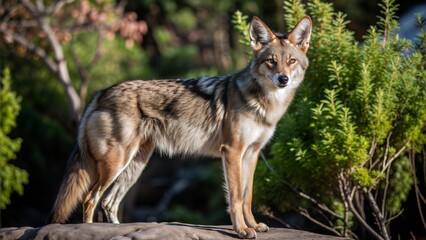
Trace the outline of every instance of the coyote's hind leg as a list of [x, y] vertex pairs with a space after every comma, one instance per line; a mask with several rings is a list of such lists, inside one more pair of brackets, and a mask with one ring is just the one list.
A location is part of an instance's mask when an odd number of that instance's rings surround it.
[[93, 222], [93, 217], [94, 211], [100, 199], [105, 191], [111, 184], [122, 172], [136, 155], [140, 147], [140, 138], [138, 138], [137, 126], [131, 118], [125, 115], [120, 115], [116, 112], [102, 111], [98, 111], [91, 114], [84, 129], [85, 152], [93, 157], [95, 164], [96, 179], [94, 179], [95, 184], [93, 184], [84, 198], [83, 203], [83, 221], [89, 223]]
[[138, 153], [134, 158], [129, 164], [117, 178], [115, 182], [114, 182], [110, 191], [107, 195], [102, 201], [102, 207], [107, 217], [109, 222], [115, 223], [119, 223], [118, 216], [118, 211], [119, 205], [124, 197], [131, 187], [135, 184], [145, 168], [153, 152], [154, 146], [152, 142], [148, 142], [142, 145]]

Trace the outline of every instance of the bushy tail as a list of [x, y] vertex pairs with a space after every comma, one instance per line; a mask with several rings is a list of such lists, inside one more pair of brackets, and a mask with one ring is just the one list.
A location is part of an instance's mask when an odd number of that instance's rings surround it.
[[65, 223], [77, 205], [81, 202], [83, 197], [88, 190], [91, 184], [91, 177], [93, 177], [93, 167], [91, 162], [86, 159], [83, 159], [80, 151], [77, 144], [73, 151], [67, 164], [67, 170], [55, 202], [51, 213], [48, 220], [51, 223]]

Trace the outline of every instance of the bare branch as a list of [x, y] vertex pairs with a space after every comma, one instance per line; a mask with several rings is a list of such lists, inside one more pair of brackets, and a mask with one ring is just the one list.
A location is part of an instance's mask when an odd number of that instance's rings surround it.
[[18, 5], [9, 10], [9, 12], [5, 15], [0, 23], [0, 25], [3, 24], [4, 24], [9, 21], [9, 20], [15, 16], [15, 13], [23, 7], [22, 5]]
[[[422, 199], [424, 204], [426, 202], [419, 188], [418, 189], [418, 184], [416, 180], [416, 175], [415, 156], [414, 149], [411, 150], [409, 154], [409, 157], [411, 165], [411, 173], [415, 182], [414, 183], [415, 192], [416, 198], [417, 207], [419, 211], [420, 218], [421, 218], [424, 229], [426, 230], [426, 223], [425, 219], [423, 215], [422, 205], [420, 199]], [[426, 159], [424, 159], [425, 161], [422, 161], [425, 163], [426, 161]], [[424, 154], [425, 154], [424, 150], [423, 153]], [[426, 158], [426, 155], [424, 155], [425, 157]]]
[[7, 37], [12, 39], [18, 43], [31, 52], [32, 52], [44, 62], [47, 66], [49, 70], [56, 74], [58, 70], [58, 66], [49, 56], [45, 51], [27, 40], [26, 38], [20, 35], [11, 32], [6, 29], [2, 28], [0, 28], [0, 33], [2, 33]]
[[125, 7], [126, 6], [128, 1], [126, 0], [121, 0], [117, 5], [117, 6], [114, 11], [115, 11], [116, 14], [121, 15], [124, 13]]
[[97, 35], [97, 40], [95, 50], [95, 52], [92, 58], [89, 62], [88, 64], [88, 68], [90, 69], [99, 61], [101, 56], [101, 52], [103, 37], [103, 31], [101, 28], [97, 28], [98, 36]]
[[348, 224], [347, 226], [348, 220], [348, 192], [347, 185], [344, 178], [343, 173], [340, 173], [338, 177], [339, 190], [342, 201], [344, 205], [343, 222], [343, 234], [341, 234], [345, 237], [347, 236]]
[[87, 64], [85, 67], [81, 60], [75, 51], [74, 45], [75, 41], [73, 40], [71, 41], [71, 45], [70, 50], [72, 58], [74, 62], [77, 67], [80, 77], [81, 83], [80, 81], [79, 93], [80, 101], [83, 103], [85, 100], [87, 93], [88, 84], [90, 71], [94, 65], [98, 62], [101, 56], [101, 49], [103, 37], [103, 33], [101, 29], [97, 27], [98, 33], [96, 44], [95, 51], [92, 58]]
[[50, 6], [46, 9], [46, 14], [49, 15], [53, 15], [57, 13], [64, 5], [74, 2], [74, 0], [59, 0], [61, 1], [57, 1], [54, 5]]
[[[354, 199], [356, 206], [357, 210], [363, 219], [367, 218], [366, 217], [365, 211], [364, 208], [364, 199], [363, 194], [360, 194], [359, 191], [356, 191], [357, 194], [356, 194], [354, 198], [350, 198], [353, 199]], [[351, 201], [350, 199], [349, 201]]]
[[[348, 232], [351, 236], [351, 239], [359, 240], [359, 238], [354, 232], [349, 229], [348, 228]], [[335, 226], [334, 228], [337, 230], [343, 228], [342, 226]]]
[[370, 191], [364, 188], [363, 191], [364, 192], [371, 207], [373, 212], [373, 214], [376, 218], [377, 223], [385, 240], [390, 240], [390, 238], [388, 234], [386, 226], [385, 221], [381, 212], [380, 211], [374, 198]]
[[361, 164], [361, 167], [364, 167], [368, 162], [370, 166], [372, 166], [372, 162], [371, 161], [374, 154], [377, 146], [377, 142], [376, 137], [373, 137], [373, 141], [372, 139], [371, 145], [367, 159]]
[[390, 147], [390, 140], [392, 133], [392, 131], [390, 131], [388, 135], [386, 140], [386, 144], [385, 153], [383, 159], [383, 163], [386, 163], [387, 160]]
[[374, 162], [370, 165], [369, 170], [370, 170], [374, 169], [376, 165], [382, 162], [382, 158], [381, 160], [382, 155], [378, 156]]
[[30, 28], [33, 28], [38, 26], [38, 22], [33, 20], [23, 20], [19, 21], [11, 21], [7, 22], [7, 25], [10, 27]]
[[384, 187], [382, 203], [381, 210], [383, 212], [385, 212], [385, 208], [387, 196], [387, 194], [389, 186], [390, 171], [387, 171], [386, 174], [385, 186]]
[[38, 21], [41, 28], [46, 35], [47, 38], [51, 46], [54, 53], [55, 60], [58, 62], [64, 61], [64, 55], [62, 49], [62, 47], [59, 42], [54, 32], [49, 24], [48, 24], [46, 19], [44, 18], [37, 18]]
[[80, 101], [83, 102], [85, 98], [87, 91], [87, 86], [89, 75], [89, 71], [87, 66], [86, 68], [80, 59], [77, 55], [74, 49], [74, 41], [75, 40], [71, 41], [70, 53], [74, 63], [77, 67], [81, 82], [80, 84], [79, 95]]
[[382, 173], [392, 164], [394, 160], [398, 158], [405, 150], [408, 146], [410, 141], [409, 139], [403, 146], [384, 166], [381, 172]]
[[261, 213], [262, 214], [278, 222], [287, 228], [296, 229], [290, 225], [282, 220], [282, 219], [276, 217], [272, 211], [268, 208], [267, 207], [263, 207], [260, 209], [259, 210]]
[[372, 235], [377, 239], [382, 240], [384, 240], [385, 239], [373, 229], [369, 226], [369, 225], [365, 220], [365, 219], [361, 217], [361, 216], [358, 212], [354, 207], [351, 201], [349, 201], [348, 204], [349, 204], [349, 208], [354, 215], [362, 226]]
[[289, 183], [280, 177], [279, 176], [275, 170], [271, 167], [266, 159], [263, 154], [264, 153], [260, 153], [260, 155], [265, 164], [270, 172], [272, 172], [275, 176], [279, 180], [288, 187], [296, 193], [301, 197], [309, 201], [322, 210], [337, 218], [341, 220], [343, 220], [342, 216], [339, 215], [335, 212], [330, 209], [325, 205], [321, 203], [320, 203], [315, 199], [304, 193], [296, 189]]
[[30, 1], [26, 0], [20, 0], [20, 1], [24, 7], [28, 9], [30, 13], [34, 16], [38, 15], [40, 13], [37, 10], [37, 9]]
[[352, 239], [359, 240], [359, 238], [354, 232], [349, 229], [348, 229], [350, 236], [351, 234]]
[[4, 34], [7, 38], [8, 37], [12, 39], [27, 49], [32, 52], [44, 62], [47, 66], [49, 70], [59, 77], [59, 79], [63, 85], [66, 93], [68, 96], [71, 102], [72, 111], [74, 120], [78, 121], [79, 117], [80, 102], [77, 94], [71, 83], [69, 76], [69, 73], [64, 60], [60, 61], [53, 61], [49, 55], [42, 49], [30, 42], [24, 37], [17, 34], [12, 33], [6, 29], [0, 27], [0, 33]]
[[[71, 113], [74, 123], [78, 123], [83, 106], [85, 96], [87, 92], [87, 83], [90, 69], [97, 63], [100, 58], [103, 31], [107, 31], [113, 33], [118, 33], [130, 39], [141, 39], [141, 34], [145, 32], [147, 28], [144, 21], [137, 21], [136, 15], [124, 15], [125, 5], [128, 1], [113, 2], [106, 5], [101, 3], [91, 6], [86, 6], [75, 0], [59, 0], [55, 1], [37, 0], [18, 0], [19, 4], [12, 6], [0, 21], [1, 32], [3, 37], [7, 40], [13, 41], [23, 46], [41, 59], [56, 76], [63, 86], [71, 106]], [[76, 58], [75, 53], [73, 59], [77, 66], [82, 77], [81, 85], [78, 92], [71, 82], [69, 70], [65, 59], [61, 40], [69, 40], [76, 31], [91, 31], [95, 29], [99, 32], [98, 39], [93, 58], [83, 67], [82, 61]], [[110, 18], [105, 17], [112, 7], [117, 19], [112, 17], [113, 22], [111, 24]], [[73, 2], [79, 3], [69, 8], [66, 5]], [[31, 40], [39, 37], [43, 44]]]
[[43, 0], [36, 0], [36, 5], [39, 12], [44, 12], [45, 8], [45, 6]]
[[[324, 218], [325, 221], [327, 221], [328, 225], [331, 226], [333, 225], [333, 223], [329, 218], [328, 216], [324, 214], [324, 213], [321, 209], [315, 208], [311, 208]], [[338, 227], [340, 226], [335, 226], [336, 230], [337, 228]]]
[[393, 220], [400, 216], [404, 211], [405, 210], [402, 210], [400, 211], [396, 214], [388, 219], [385, 220], [386, 226], [388, 226], [392, 220]]
[[341, 236], [341, 233], [340, 233], [335, 229], [331, 227], [326, 225], [312, 217], [307, 210], [300, 207], [297, 210], [301, 215], [305, 217], [312, 222], [333, 233], [338, 236]]
[[71, 108], [73, 120], [76, 122], [79, 120], [82, 109], [81, 110], [82, 104], [76, 91], [72, 85], [67, 65], [64, 56], [63, 50], [55, 34], [45, 18], [40, 16], [37, 20], [38, 20], [41, 28], [46, 35], [47, 38], [53, 51], [55, 60], [58, 66], [57, 76], [62, 84], [69, 99], [71, 103]]

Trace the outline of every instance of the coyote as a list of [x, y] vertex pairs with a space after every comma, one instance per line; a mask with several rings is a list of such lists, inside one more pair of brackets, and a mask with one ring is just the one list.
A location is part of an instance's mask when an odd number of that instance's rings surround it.
[[225, 183], [230, 216], [235, 232], [242, 238], [256, 238], [256, 232], [264, 232], [270, 230], [266, 224], [256, 222], [252, 212], [252, 197], [253, 179], [259, 153], [273, 134], [277, 123], [286, 111], [304, 77], [308, 64], [306, 53], [309, 47], [312, 25], [310, 16], [303, 17], [288, 35], [273, 32], [266, 24], [257, 17], [253, 17], [249, 30], [253, 56], [246, 68], [234, 75], [206, 77], [182, 80], [127, 81], [112, 86], [97, 93], [85, 109], [79, 127], [76, 147], [71, 155], [69, 167], [63, 181], [52, 211], [51, 220], [56, 223], [64, 223], [80, 201], [83, 205], [83, 222], [91, 223], [95, 209], [105, 190], [113, 183], [111, 190], [101, 204], [110, 222], [119, 223], [117, 216], [118, 205], [125, 195], [141, 174], [154, 150], [171, 156], [175, 154], [202, 155], [220, 157], [223, 163]]

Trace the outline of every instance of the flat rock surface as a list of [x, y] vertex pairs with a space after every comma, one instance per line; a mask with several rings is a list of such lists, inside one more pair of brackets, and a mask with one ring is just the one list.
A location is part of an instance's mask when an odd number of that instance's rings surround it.
[[[119, 224], [103, 223], [81, 224], [51, 224], [39, 228], [25, 227], [20, 227], [0, 228], [0, 240], [7, 239], [33, 239], [37, 240], [58, 239], [74, 239], [78, 240], [89, 239], [97, 240], [104, 239], [120, 240], [129, 239], [135, 240], [164, 239], [237, 239], [237, 236], [230, 225], [220, 225], [216, 226], [204, 225], [195, 225], [180, 223], [154, 223], [129, 223]], [[269, 232], [263, 233], [257, 233], [257, 239], [275, 239], [279, 240], [292, 239], [343, 239], [341, 238], [318, 234], [297, 230], [282, 228], [271, 228]]]

